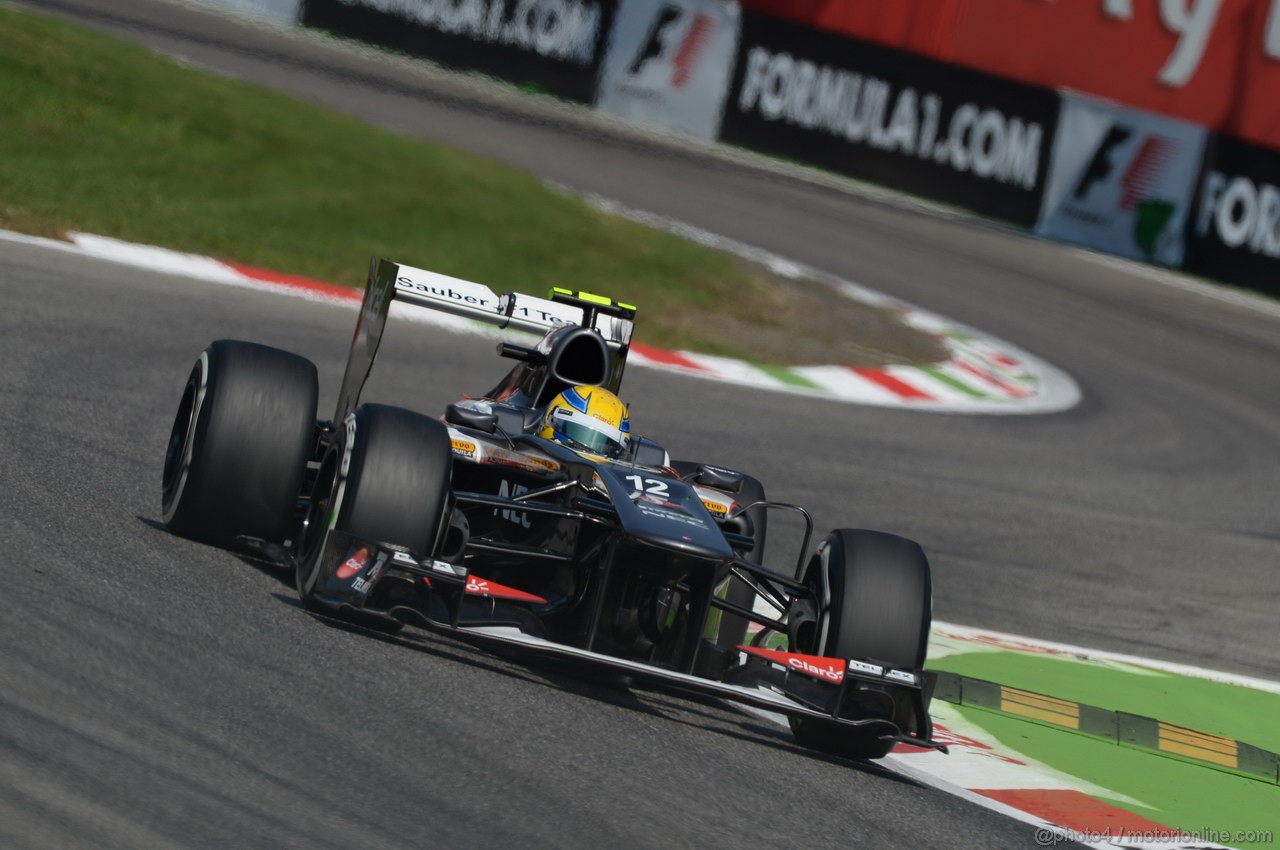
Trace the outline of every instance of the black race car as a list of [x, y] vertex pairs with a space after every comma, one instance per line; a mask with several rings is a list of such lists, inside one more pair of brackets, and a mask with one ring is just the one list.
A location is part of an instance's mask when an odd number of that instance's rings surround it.
[[[317, 370], [310, 360], [243, 340], [216, 340], [200, 355], [186, 384], [168, 444], [163, 473], [163, 519], [172, 532], [231, 549], [254, 552], [293, 568], [300, 599], [310, 611], [382, 629], [416, 626], [508, 654], [541, 656], [603, 668], [634, 684], [720, 697], [786, 715], [801, 745], [856, 758], [882, 758], [899, 742], [937, 749], [927, 710], [933, 679], [923, 671], [931, 613], [931, 580], [927, 558], [915, 542], [877, 531], [842, 529], [831, 532], [808, 558], [813, 523], [803, 507], [768, 501], [759, 480], [706, 462], [672, 461], [661, 444], [633, 435], [623, 456], [599, 457], [542, 436], [548, 403], [569, 387], [620, 389], [636, 309], [595, 295], [555, 290], [549, 299], [496, 293], [481, 285], [378, 259], [373, 264], [333, 417], [317, 418]], [[447, 407], [441, 420], [398, 407], [359, 402], [394, 300], [543, 337], [534, 346], [502, 341], [497, 350], [516, 364], [491, 392]], [[763, 567], [768, 515], [787, 510], [802, 517], [806, 530], [793, 572]]]

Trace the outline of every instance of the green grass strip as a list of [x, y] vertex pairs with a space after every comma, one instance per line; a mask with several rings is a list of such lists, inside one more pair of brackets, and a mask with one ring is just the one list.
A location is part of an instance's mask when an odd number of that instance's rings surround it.
[[817, 390], [825, 390], [823, 386], [787, 368], [765, 364], [752, 363], [754, 367], [786, 384], [801, 388]]
[[[1142, 803], [1138, 806], [1120, 799], [1108, 799], [1110, 803], [1160, 823], [1234, 847], [1275, 847], [1280, 838], [1280, 787], [1199, 765], [1183, 762], [977, 708], [949, 707], [992, 734], [1010, 748], [1048, 766]], [[1239, 830], [1270, 834], [1262, 840], [1249, 841], [1234, 836]]]
[[776, 324], [776, 305], [770, 289], [735, 258], [590, 208], [578, 199], [550, 191], [535, 177], [452, 148], [410, 139], [249, 84], [203, 73], [137, 47], [56, 19], [0, 4], [0, 227], [54, 237], [77, 230], [193, 252], [354, 286], [362, 286], [370, 253], [506, 289], [545, 295], [552, 285], [598, 292], [642, 307], [637, 337], [650, 344], [739, 357], [749, 356], [750, 334], [725, 330]]
[[922, 367], [923, 371], [940, 382], [966, 394], [971, 397], [983, 399], [990, 398], [989, 395], [948, 374], [938, 367], [930, 365]]

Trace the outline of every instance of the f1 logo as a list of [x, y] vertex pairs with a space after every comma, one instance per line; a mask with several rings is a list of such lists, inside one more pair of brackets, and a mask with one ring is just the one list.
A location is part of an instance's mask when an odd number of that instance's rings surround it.
[[668, 29], [676, 23], [682, 15], [681, 9], [677, 5], [665, 3], [652, 23], [648, 33], [640, 49], [627, 68], [627, 73], [633, 76], [639, 73], [647, 62], [661, 55], [665, 35]]
[[1113, 124], [1104, 138], [1095, 151], [1090, 161], [1073, 190], [1073, 197], [1077, 200], [1082, 199], [1094, 184], [1107, 178], [1115, 167], [1111, 157], [1114, 150], [1128, 140], [1132, 134], [1131, 128]]

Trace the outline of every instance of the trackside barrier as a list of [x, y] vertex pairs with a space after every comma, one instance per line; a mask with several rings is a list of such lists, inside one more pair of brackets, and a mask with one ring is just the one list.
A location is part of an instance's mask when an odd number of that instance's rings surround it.
[[727, 142], [812, 163], [835, 171], [942, 201], [1029, 227], [1038, 216], [1059, 110], [1059, 96], [1054, 90], [1017, 83], [900, 51], [832, 35], [751, 12], [744, 12], [737, 65], [725, 105], [721, 138]]
[[463, 69], [480, 71], [593, 106], [609, 114], [778, 155], [943, 202], [1032, 229], [1040, 235], [1280, 294], [1280, 152], [1208, 132], [1200, 125], [1045, 87], [1023, 83], [739, 8], [733, 0], [204, 0], [218, 5], [317, 28]]
[[892, 0], [878, 3], [847, 0], [740, 0], [745, 8], [779, 16], [848, 38], [864, 40], [1027, 83], [1085, 93], [1130, 107], [1177, 117], [1263, 146], [1280, 146], [1280, 0], [1057, 0]]
[[566, 99], [587, 103], [593, 102], [599, 70], [619, 0], [472, 0], [462, 3], [450, 0], [307, 0], [302, 2], [299, 23], [453, 67], [482, 72], [539, 88]]
[[1280, 152], [1246, 143], [1227, 136], [1213, 135], [1210, 140], [1205, 165], [1201, 171], [1188, 232], [1188, 255], [1184, 266], [1192, 272], [1280, 296]]
[[1152, 752], [1162, 756], [1176, 758], [1210, 766], [1269, 783], [1280, 784], [1280, 755], [1243, 742], [1175, 725], [1147, 717], [1082, 704], [945, 671], [931, 671], [937, 675], [933, 697], [953, 704], [982, 708]]
[[1084, 245], [1129, 258], [1175, 267], [1182, 264], [1185, 251], [1184, 235], [1207, 134], [1199, 125], [1064, 91], [1046, 192], [1035, 232], [1051, 239]]
[[706, 139], [719, 138], [722, 108], [735, 62], [739, 30], [738, 4], [719, 0], [624, 0], [620, 4], [601, 71], [595, 102], [596, 109], [617, 117], [666, 127]]

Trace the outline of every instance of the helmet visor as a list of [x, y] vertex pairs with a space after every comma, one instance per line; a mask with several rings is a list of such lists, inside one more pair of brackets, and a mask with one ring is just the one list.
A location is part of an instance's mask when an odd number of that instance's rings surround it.
[[576, 449], [611, 458], [617, 457], [624, 453], [626, 448], [625, 436], [620, 431], [593, 417], [558, 408], [553, 416], [553, 429], [556, 439]]

